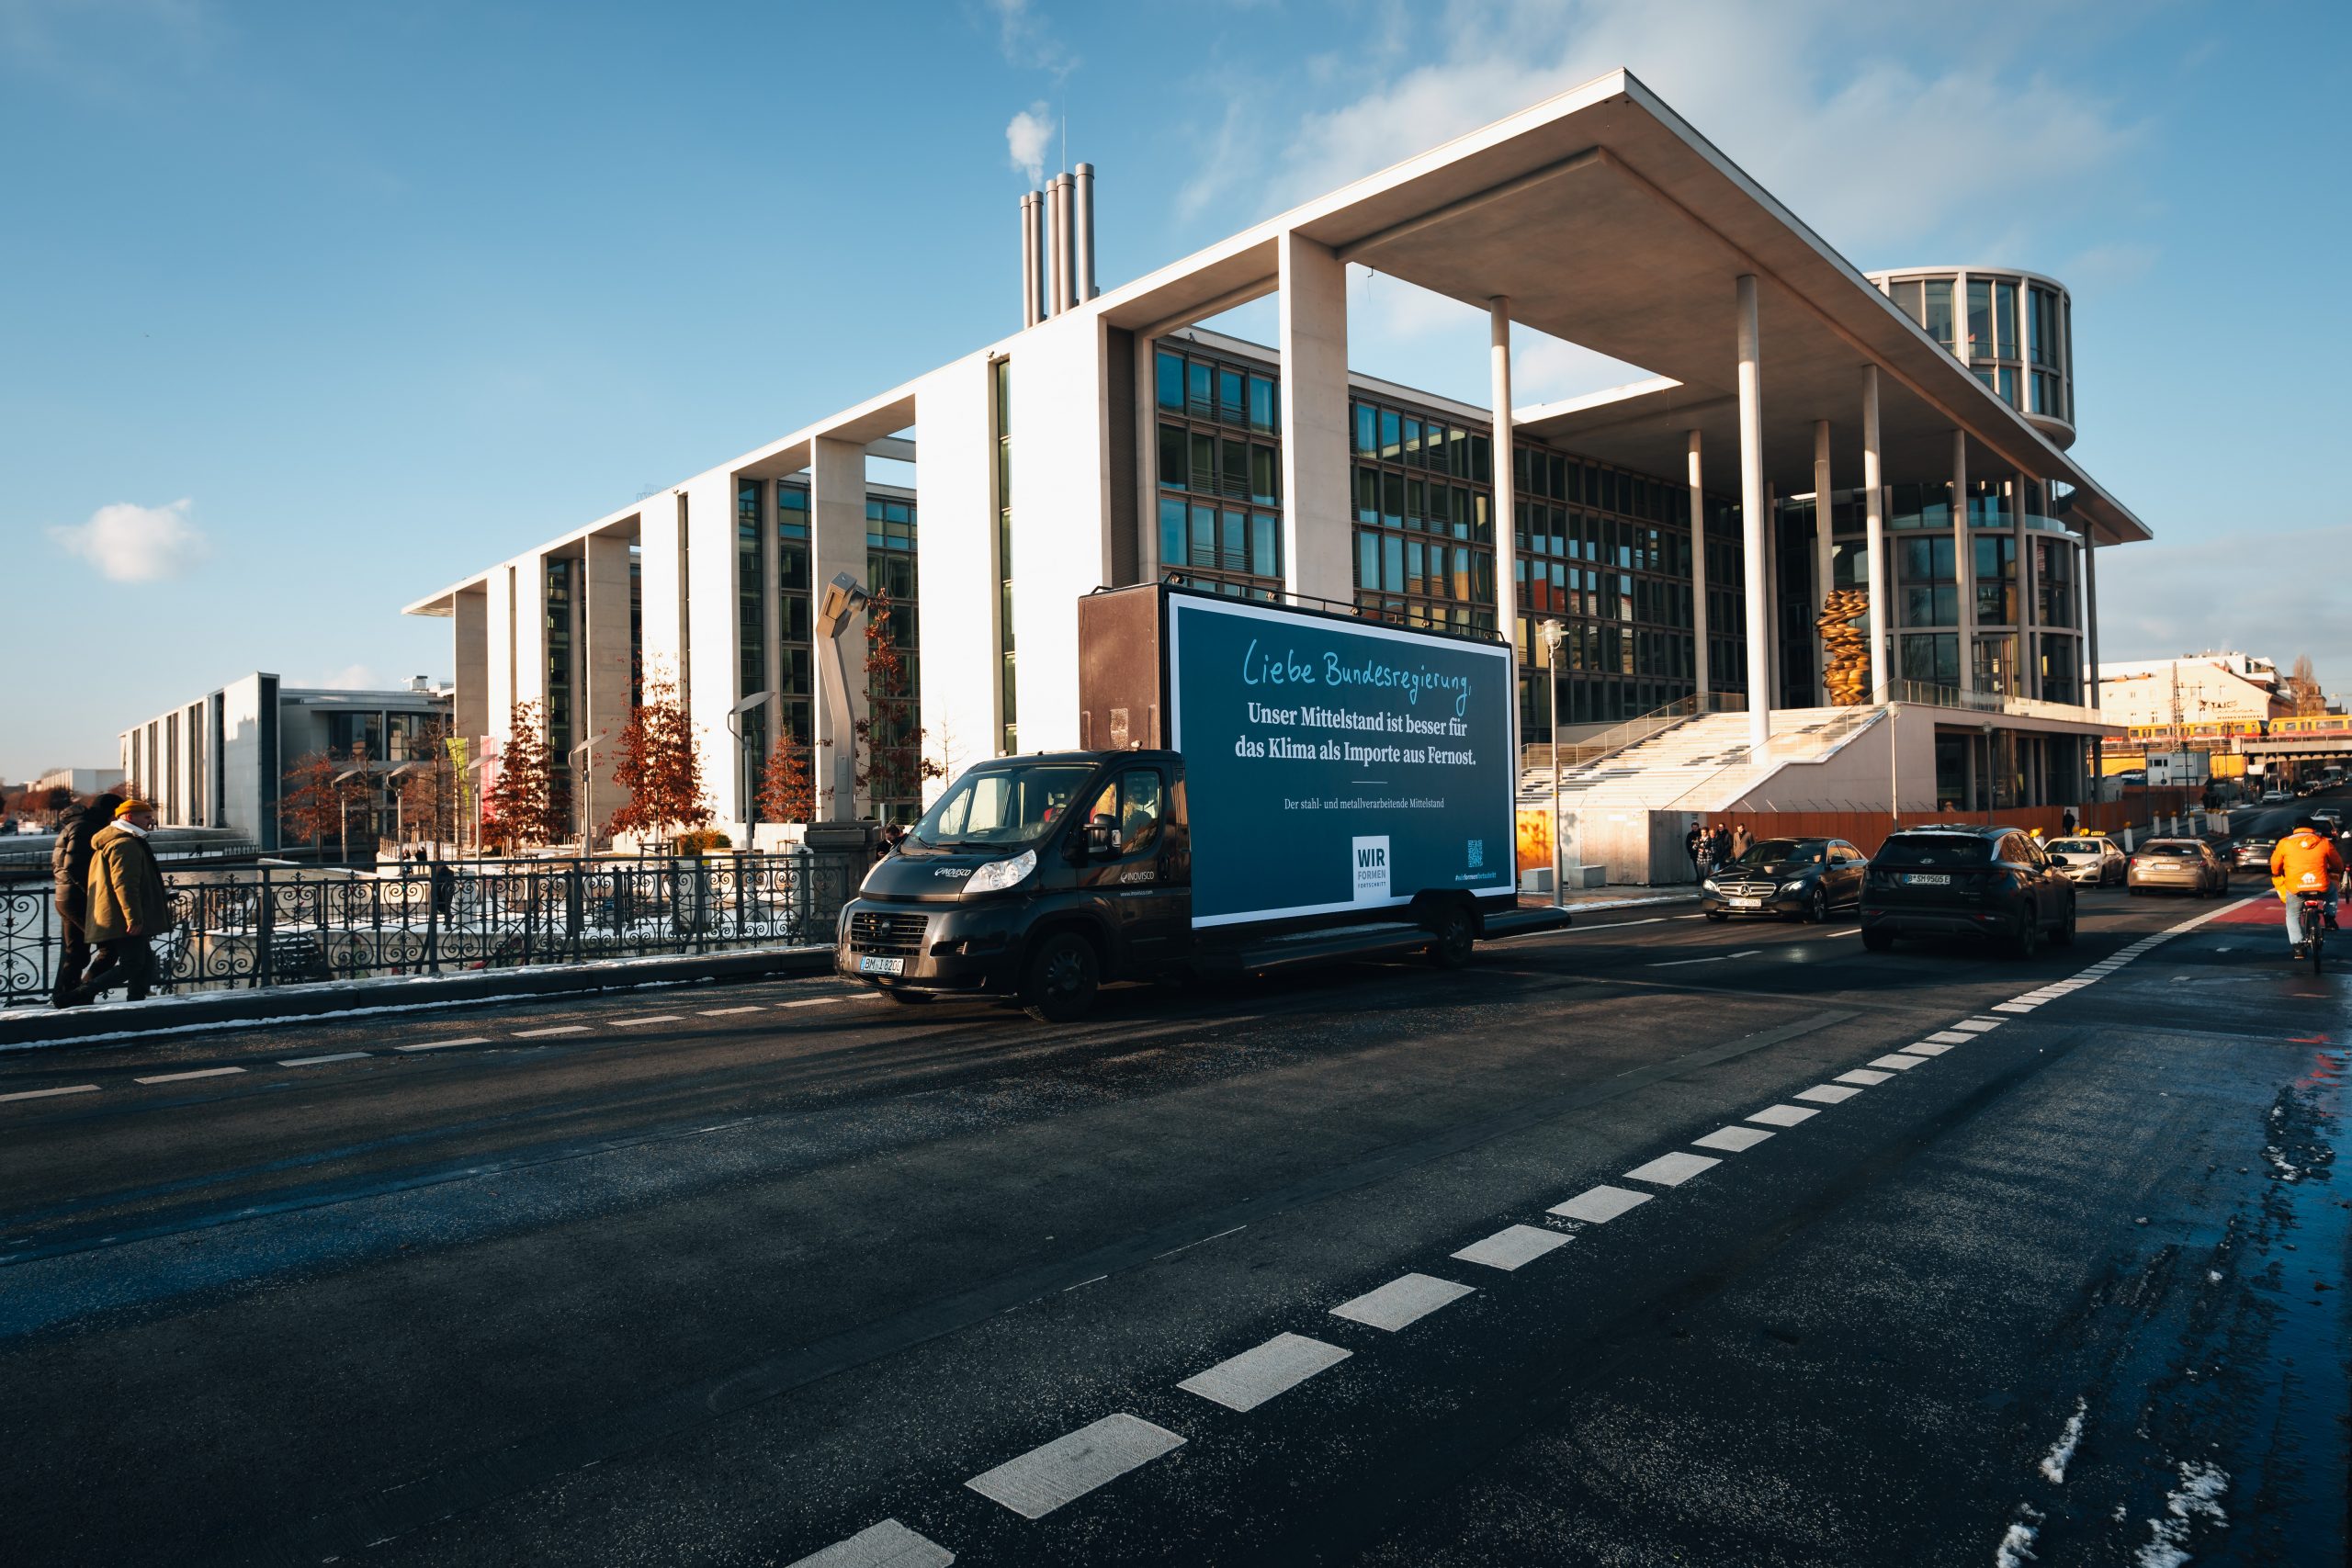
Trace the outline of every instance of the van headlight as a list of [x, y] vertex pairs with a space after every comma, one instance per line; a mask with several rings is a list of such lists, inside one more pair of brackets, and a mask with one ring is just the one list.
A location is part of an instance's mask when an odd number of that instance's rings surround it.
[[966, 895], [984, 894], [1011, 889], [1029, 876], [1037, 864], [1036, 852], [1033, 848], [1018, 855], [989, 863], [979, 868], [965, 884]]

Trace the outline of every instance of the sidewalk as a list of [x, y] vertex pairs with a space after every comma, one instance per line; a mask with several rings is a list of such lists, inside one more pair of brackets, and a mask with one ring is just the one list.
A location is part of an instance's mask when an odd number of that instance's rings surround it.
[[[1573, 914], [1656, 905], [1695, 901], [1699, 896], [1698, 883], [1694, 882], [1647, 886], [1628, 886], [1571, 890], [1566, 894], [1563, 904]], [[1521, 908], [1554, 908], [1550, 894], [1521, 894], [1517, 900]]]

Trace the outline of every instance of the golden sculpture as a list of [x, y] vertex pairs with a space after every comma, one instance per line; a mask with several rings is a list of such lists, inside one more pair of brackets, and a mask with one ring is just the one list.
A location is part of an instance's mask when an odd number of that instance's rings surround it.
[[1869, 613], [1869, 592], [1859, 588], [1840, 588], [1830, 592], [1816, 623], [1822, 644], [1826, 685], [1833, 705], [1860, 705], [1870, 701], [1870, 651], [1866, 626], [1860, 624]]

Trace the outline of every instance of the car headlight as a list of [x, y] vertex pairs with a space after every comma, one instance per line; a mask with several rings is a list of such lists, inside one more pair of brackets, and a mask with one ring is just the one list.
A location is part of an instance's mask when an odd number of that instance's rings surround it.
[[1020, 884], [1035, 869], [1038, 858], [1034, 848], [1018, 855], [989, 863], [979, 868], [965, 884], [966, 895], [990, 893], [1010, 889]]
[[1704, 880], [1702, 885], [1703, 892], [1720, 894], [1721, 890], [1715, 879], [1711, 877]]
[[1781, 892], [1785, 895], [1801, 893], [1804, 891], [1807, 885], [1803, 879], [1783, 883], [1781, 887]]

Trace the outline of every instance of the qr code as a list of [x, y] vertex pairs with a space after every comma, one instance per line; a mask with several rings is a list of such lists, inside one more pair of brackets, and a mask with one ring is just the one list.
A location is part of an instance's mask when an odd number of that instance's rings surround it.
[[1483, 868], [1484, 862], [1482, 840], [1468, 840], [1466, 843], [1468, 867], [1473, 869]]

